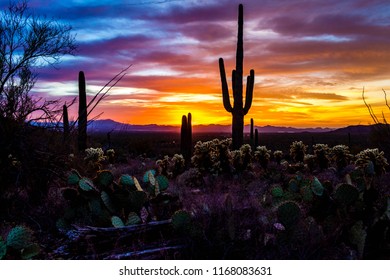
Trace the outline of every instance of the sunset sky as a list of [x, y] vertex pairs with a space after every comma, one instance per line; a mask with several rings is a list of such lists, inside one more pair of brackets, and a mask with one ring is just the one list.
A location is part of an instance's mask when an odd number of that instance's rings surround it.
[[[80, 70], [84, 70], [87, 81], [87, 92], [92, 95], [96, 92], [119, 71], [132, 64], [126, 75], [95, 110], [95, 115], [102, 112], [101, 119], [109, 119], [132, 124], [167, 124], [180, 125], [182, 114], [193, 113], [193, 124], [231, 124], [231, 115], [223, 109], [218, 62], [219, 57], [224, 57], [230, 91], [231, 71], [234, 67], [237, 35], [237, 8], [239, 3], [244, 3], [244, 76], [248, 75], [250, 69], [255, 69], [255, 84], [253, 105], [245, 119], [246, 124], [253, 117], [257, 126], [272, 125], [303, 127], [342, 127], [347, 125], [368, 124], [372, 122], [362, 100], [362, 90], [364, 86], [367, 100], [379, 116], [383, 110], [390, 120], [390, 111], [385, 107], [383, 88], [390, 96], [390, 0], [384, 0], [228, 0], [125, 0], [121, 1], [55, 0], [29, 0], [29, 8], [38, 14], [53, 17], [73, 27], [79, 51], [73, 56], [64, 57], [57, 70], [50, 67], [38, 68], [39, 78], [32, 94], [52, 98], [69, 98], [77, 95], [77, 77]], [[76, 116], [77, 105], [73, 105], [70, 115], [73, 120]], [[9, 0], [0, 0], [2, 8], [8, 5]]]

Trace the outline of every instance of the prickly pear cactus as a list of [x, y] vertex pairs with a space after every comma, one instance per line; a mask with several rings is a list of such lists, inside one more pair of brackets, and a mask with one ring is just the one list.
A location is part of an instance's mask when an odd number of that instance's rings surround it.
[[78, 183], [79, 186], [81, 190], [82, 190], [86, 192], [87, 192], [95, 190], [95, 188], [92, 181], [88, 178], [81, 178]]
[[339, 184], [336, 188], [334, 195], [335, 200], [340, 204], [345, 206], [350, 205], [356, 201], [359, 197], [359, 193], [357, 189], [357, 188], [352, 185], [344, 183], [345, 184]]
[[33, 234], [32, 230], [24, 226], [17, 226], [10, 230], [8, 234], [7, 239], [7, 246], [11, 247], [17, 250], [21, 250], [28, 247], [33, 244]]
[[2, 239], [0, 235], [0, 260], [4, 258], [6, 254], [7, 250], [7, 246], [5, 242]]
[[168, 178], [167, 177], [163, 175], [160, 175], [156, 177], [156, 180], [158, 183], [159, 188], [160, 192], [166, 190], [168, 188], [169, 184]]
[[146, 171], [143, 177], [143, 182], [146, 183], [151, 183], [152, 185], [156, 184], [154, 182], [154, 177], [156, 173], [156, 171], [154, 170], [149, 170], [147, 171]]
[[177, 210], [172, 216], [172, 225], [174, 229], [180, 231], [184, 231], [188, 229], [190, 227], [191, 223], [191, 217], [190, 213], [184, 210]]
[[350, 242], [356, 246], [357, 246], [358, 254], [359, 254], [359, 258], [362, 259], [364, 251], [365, 244], [367, 233], [365, 229], [364, 228], [362, 220], [358, 221], [353, 225], [349, 231], [349, 238]]
[[141, 191], [134, 191], [129, 193], [129, 197], [130, 201], [129, 202], [131, 211], [138, 212], [141, 210], [147, 200], [147, 196], [145, 192]]
[[314, 194], [318, 196], [322, 196], [324, 191], [324, 188], [320, 181], [315, 177], [314, 177], [312, 182], [311, 185], [311, 189]]
[[134, 225], [142, 223], [142, 221], [140, 217], [134, 212], [130, 212], [127, 219], [126, 224], [128, 226], [130, 225]]
[[301, 216], [301, 211], [300, 207], [296, 202], [292, 201], [286, 201], [282, 203], [277, 207], [277, 217], [280, 222], [287, 228], [290, 228], [298, 222]]
[[300, 191], [302, 198], [303, 201], [305, 202], [309, 202], [313, 201], [314, 197], [314, 195], [312, 190], [309, 186], [305, 186], [301, 188]]
[[98, 185], [105, 188], [110, 186], [114, 180], [114, 177], [111, 171], [107, 170], [100, 170], [102, 171], [98, 171], [96, 181]]
[[102, 191], [101, 194], [101, 199], [108, 210], [112, 213], [114, 213], [116, 209], [115, 210], [115, 205], [113, 204], [109, 195], [104, 191]]
[[78, 172], [77, 170], [72, 169], [69, 174], [68, 176], [68, 180], [67, 180], [69, 185], [74, 185], [78, 184], [81, 178], [81, 176]]
[[112, 216], [111, 218], [111, 222], [114, 227], [117, 228], [124, 227], [125, 225], [122, 220], [122, 219], [117, 216]]
[[131, 190], [136, 190], [135, 185], [135, 183], [132, 177], [132, 176], [125, 174], [121, 176], [118, 183], [119, 183], [119, 187], [120, 185], [123, 189], [124, 188]]

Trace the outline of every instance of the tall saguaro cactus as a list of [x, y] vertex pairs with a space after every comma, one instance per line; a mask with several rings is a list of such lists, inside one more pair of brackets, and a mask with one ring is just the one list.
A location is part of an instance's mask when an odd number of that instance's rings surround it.
[[236, 58], [236, 68], [232, 72], [233, 106], [231, 105], [223, 58], [219, 58], [219, 65], [222, 88], [223, 104], [225, 109], [232, 114], [232, 139], [233, 149], [238, 149], [242, 146], [243, 142], [244, 121], [244, 117], [248, 112], [251, 106], [253, 97], [254, 77], [254, 69], [250, 70], [250, 74], [247, 78], [246, 89], [245, 106], [243, 103], [243, 60], [244, 56], [243, 49], [243, 5], [239, 4], [238, 27], [238, 34]]
[[80, 151], [84, 151], [87, 147], [87, 108], [86, 91], [86, 87], [85, 76], [83, 71], [80, 71], [79, 74], [78, 82], [79, 90], [79, 99], [78, 120], [78, 150]]

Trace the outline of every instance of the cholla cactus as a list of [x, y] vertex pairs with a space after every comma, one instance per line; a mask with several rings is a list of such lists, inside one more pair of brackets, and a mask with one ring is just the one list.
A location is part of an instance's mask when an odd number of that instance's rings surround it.
[[268, 165], [270, 157], [271, 151], [272, 150], [268, 150], [266, 146], [258, 146], [254, 154], [255, 159], [259, 162], [262, 167], [262, 168], [266, 169]]
[[163, 175], [168, 176], [169, 174], [169, 163], [170, 161], [169, 156], [165, 155], [163, 159], [160, 159], [156, 161], [156, 162], [158, 173]]
[[231, 144], [231, 139], [230, 138], [223, 140], [215, 139], [210, 141], [204, 142], [198, 141], [194, 148], [194, 155], [192, 158], [192, 163], [195, 167], [200, 169], [198, 170], [213, 172], [211, 173], [218, 174], [224, 172], [228, 172], [230, 168], [229, 164], [230, 160], [230, 152], [229, 148]]
[[307, 147], [302, 141], [294, 141], [290, 146], [290, 154], [295, 162], [303, 162]]
[[231, 151], [231, 161], [234, 168], [237, 172], [241, 172], [247, 168], [251, 162], [251, 157], [252, 159], [251, 152], [252, 154], [251, 146], [248, 144], [243, 144], [239, 150]]
[[277, 151], [274, 151], [273, 156], [275, 160], [278, 163], [276, 164], [280, 164], [282, 159], [283, 159], [283, 152], [279, 150], [275, 150]]
[[85, 149], [86, 155], [84, 159], [84, 160], [88, 165], [90, 168], [100, 170], [101, 168], [101, 164], [107, 157], [105, 156], [103, 151], [102, 148], [91, 148], [93, 147]]
[[344, 145], [337, 145], [332, 148], [332, 160], [336, 163], [338, 170], [340, 170], [344, 168], [349, 164], [350, 160], [352, 157], [351, 153], [350, 155], [349, 147]]
[[316, 160], [316, 156], [309, 154], [308, 154], [304, 156], [304, 163], [306, 164], [310, 171], [313, 171], [314, 169], [315, 164]]
[[321, 169], [325, 169], [328, 168], [329, 164], [329, 157], [330, 149], [327, 144], [315, 144], [313, 147], [314, 154], [316, 158], [316, 160], [318, 164]]
[[185, 160], [182, 154], [175, 154], [171, 159], [170, 166], [172, 175], [175, 177], [180, 174], [185, 170]]
[[379, 175], [384, 173], [385, 171], [386, 166], [388, 166], [388, 163], [383, 151], [379, 152], [380, 151], [377, 148], [373, 149], [366, 149], [357, 154], [355, 164], [359, 166], [369, 170], [370, 164], [374, 167], [372, 171], [367, 173], [374, 173]]
[[106, 156], [110, 163], [114, 163], [115, 153], [114, 149], [108, 149], [106, 152]]

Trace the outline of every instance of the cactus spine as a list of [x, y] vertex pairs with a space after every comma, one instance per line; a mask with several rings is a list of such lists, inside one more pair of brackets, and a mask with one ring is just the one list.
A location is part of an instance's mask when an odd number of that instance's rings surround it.
[[86, 91], [86, 87], [85, 76], [83, 71], [80, 71], [79, 74], [78, 82], [79, 90], [79, 99], [78, 120], [78, 150], [80, 151], [84, 151], [87, 147], [87, 108]]
[[188, 113], [188, 116], [183, 115], [182, 117], [181, 134], [181, 153], [185, 159], [187, 166], [190, 162], [192, 153], [192, 117], [191, 113]]
[[225, 110], [232, 114], [232, 139], [233, 149], [237, 150], [243, 145], [244, 116], [248, 113], [251, 106], [253, 97], [254, 77], [254, 69], [250, 70], [250, 76], [247, 77], [246, 91], [245, 106], [243, 106], [243, 57], [244, 59], [243, 50], [243, 5], [239, 4], [238, 27], [238, 34], [236, 58], [236, 69], [232, 71], [232, 80], [233, 96], [234, 102], [232, 107], [230, 100], [223, 58], [219, 59], [220, 74], [222, 87], [223, 103]]

